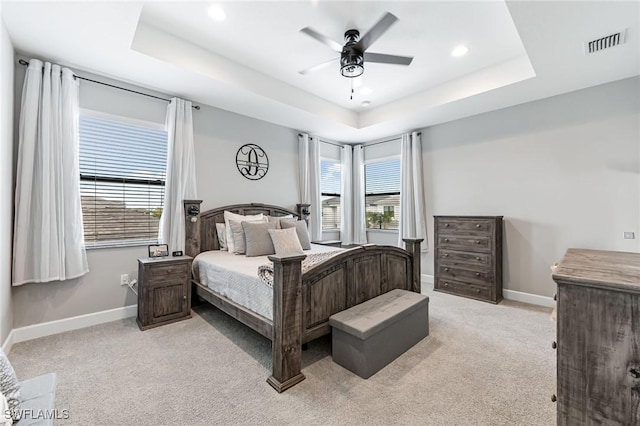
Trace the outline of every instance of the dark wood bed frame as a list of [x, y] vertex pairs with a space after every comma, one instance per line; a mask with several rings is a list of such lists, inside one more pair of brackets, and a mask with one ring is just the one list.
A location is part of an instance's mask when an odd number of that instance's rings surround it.
[[[195, 294], [272, 341], [272, 374], [266, 381], [280, 393], [305, 379], [301, 369], [301, 345], [331, 332], [328, 320], [331, 315], [397, 288], [420, 292], [420, 244], [423, 239], [405, 239], [407, 250], [391, 246], [366, 245], [347, 250], [301, 273], [301, 262], [307, 256], [269, 257], [274, 265], [274, 294], [273, 321], [255, 313], [208, 288], [198, 281], [199, 277], [193, 277], [192, 281]], [[224, 211], [247, 215], [263, 213], [272, 216], [282, 216], [290, 214], [306, 219], [305, 205], [298, 205], [298, 212], [277, 206], [253, 203], [225, 206], [200, 213], [201, 200], [184, 200], [186, 237], [185, 254], [194, 257], [204, 251], [219, 249], [215, 223], [224, 223]]]

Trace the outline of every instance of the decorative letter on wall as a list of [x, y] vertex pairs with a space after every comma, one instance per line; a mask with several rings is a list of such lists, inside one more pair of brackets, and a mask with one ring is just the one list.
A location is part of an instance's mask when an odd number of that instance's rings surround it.
[[264, 150], [257, 145], [253, 144], [246, 144], [239, 149], [236, 156], [236, 162], [239, 172], [246, 178], [252, 180], [258, 180], [265, 176], [268, 170], [269, 164], [268, 158]]

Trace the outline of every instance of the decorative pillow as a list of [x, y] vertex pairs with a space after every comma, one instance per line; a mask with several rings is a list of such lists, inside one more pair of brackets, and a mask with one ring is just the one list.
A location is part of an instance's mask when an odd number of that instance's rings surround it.
[[269, 229], [276, 230], [276, 222], [270, 222], [264, 223], [243, 221], [242, 224], [245, 236], [246, 252], [246, 257], [262, 256], [271, 254], [275, 254], [275, 249], [271, 238], [268, 232]]
[[302, 247], [298, 238], [297, 233], [295, 228], [288, 228], [279, 230], [270, 229], [268, 230], [274, 246], [276, 255], [281, 256], [304, 254]]
[[226, 235], [226, 228], [225, 224], [221, 223], [216, 223], [216, 227], [217, 235], [219, 243], [219, 248], [222, 252], [227, 250]]
[[246, 216], [226, 211], [224, 213], [224, 217], [226, 229], [226, 240], [228, 251], [234, 253], [235, 249], [234, 242], [231, 234], [231, 230], [229, 224], [229, 220], [234, 220], [238, 221], [247, 220], [251, 221], [256, 220], [262, 220], [264, 216], [262, 213], [255, 215], [248, 215]]
[[285, 221], [294, 221], [295, 219], [293, 215], [289, 214], [290, 215], [280, 216], [265, 216], [267, 217], [269, 222], [273, 222], [276, 223], [276, 229], [281, 229], [280, 222], [284, 220]]
[[0, 392], [6, 397], [11, 418], [15, 421], [20, 420], [21, 415], [20, 406], [21, 402], [20, 385], [18, 381], [14, 370], [4, 352], [1, 348], [0, 350]]
[[309, 235], [306, 221], [302, 220], [297, 221], [282, 221], [280, 224], [282, 229], [295, 228], [297, 233], [298, 238], [303, 249], [304, 250], [310, 250], [311, 248], [310, 239]]
[[244, 230], [242, 224], [244, 222], [248, 222], [265, 223], [263, 219], [251, 220], [244, 220], [240, 221], [231, 219], [229, 221], [229, 225], [231, 229], [232, 236], [234, 248], [233, 251], [229, 248], [229, 251], [235, 254], [244, 254], [246, 249], [245, 238]]

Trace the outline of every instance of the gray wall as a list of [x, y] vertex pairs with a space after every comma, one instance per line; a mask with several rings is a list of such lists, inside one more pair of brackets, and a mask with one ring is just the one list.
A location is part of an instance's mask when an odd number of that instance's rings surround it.
[[0, 15], [0, 345], [4, 343], [13, 326], [13, 311], [11, 286], [13, 213], [13, 164], [12, 160], [13, 152], [13, 113], [14, 93], [13, 89], [14, 67], [14, 51], [11, 41]]
[[[505, 220], [504, 254], [505, 288], [545, 296], [553, 296], [556, 287], [550, 276], [549, 266], [560, 259], [568, 247], [575, 247], [636, 252], [640, 251], [640, 107], [640, 78], [624, 80], [423, 129], [423, 146], [426, 206], [428, 215], [430, 247], [433, 247], [433, 215], [503, 215]], [[423, 264], [423, 273], [433, 274], [433, 255], [431, 251]], [[635, 231], [636, 240], [623, 240], [623, 231]]]
[[[294, 208], [298, 201], [297, 176], [297, 131], [203, 105], [202, 109], [194, 112], [194, 125], [197, 179], [199, 198], [204, 200], [203, 209], [234, 203], [259, 202], [276, 204]], [[128, 288], [119, 286], [120, 274], [127, 273], [137, 278], [137, 258], [146, 256], [147, 247], [138, 247], [94, 249], [88, 251], [89, 273], [81, 278], [64, 282], [41, 284], [28, 284], [14, 289], [14, 328], [132, 305], [136, 303], [136, 298]], [[86, 82], [81, 82], [79, 107], [159, 123], [164, 123], [167, 103], [149, 98]], [[261, 181], [250, 181], [241, 176], [235, 167], [236, 150], [245, 143], [257, 143], [267, 152], [270, 162], [269, 172]], [[16, 96], [19, 103], [25, 71], [24, 67], [16, 66]], [[105, 78], [84, 73], [78, 73], [103, 81], [110, 81]], [[119, 82], [113, 82], [119, 85], [139, 89]]]

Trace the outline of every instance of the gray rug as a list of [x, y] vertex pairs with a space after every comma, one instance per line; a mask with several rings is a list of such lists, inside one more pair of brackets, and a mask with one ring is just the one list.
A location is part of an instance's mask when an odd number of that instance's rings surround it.
[[330, 339], [323, 338], [311, 343], [303, 356], [303, 371], [307, 379], [283, 394], [277, 394], [265, 381], [270, 372], [271, 353], [269, 341], [209, 305], [196, 308], [192, 319], [141, 332], [132, 318], [16, 344], [8, 355], [20, 379], [50, 372], [58, 373], [57, 410], [69, 410], [69, 419], [56, 421], [56, 425], [294, 425], [555, 425], [555, 406], [549, 398], [555, 391], [555, 351], [550, 348], [555, 335], [555, 323], [549, 319], [550, 310], [506, 301], [497, 306], [440, 293], [426, 292], [430, 299], [431, 334], [391, 364], [366, 381], [332, 362]]

